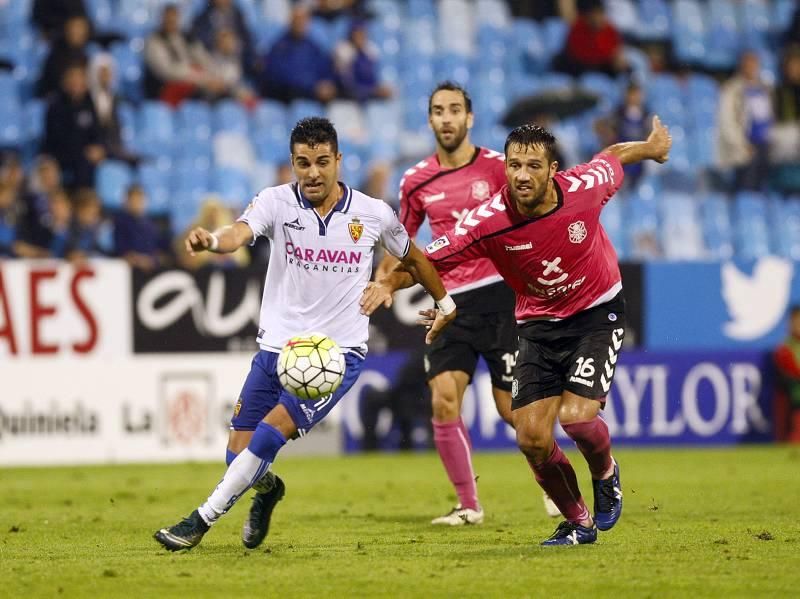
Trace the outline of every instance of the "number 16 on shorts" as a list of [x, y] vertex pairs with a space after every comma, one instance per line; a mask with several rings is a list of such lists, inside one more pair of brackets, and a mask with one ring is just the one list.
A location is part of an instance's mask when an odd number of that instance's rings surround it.
[[569, 382], [580, 384], [592, 389], [596, 388], [594, 383], [599, 382], [603, 393], [607, 394], [610, 389], [619, 353], [622, 346], [624, 334], [624, 328], [613, 329], [609, 342], [603, 344], [604, 348], [590, 357], [582, 355], [575, 360], [574, 366], [570, 371]]

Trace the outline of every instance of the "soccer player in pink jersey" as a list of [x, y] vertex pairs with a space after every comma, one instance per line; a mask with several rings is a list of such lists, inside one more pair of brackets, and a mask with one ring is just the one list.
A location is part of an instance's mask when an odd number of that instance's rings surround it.
[[[608, 428], [599, 415], [611, 385], [625, 330], [625, 305], [616, 253], [600, 222], [600, 212], [622, 184], [624, 165], [650, 159], [662, 163], [667, 160], [672, 141], [668, 130], [656, 116], [648, 140], [615, 144], [601, 151], [589, 162], [559, 173], [554, 157], [555, 138], [545, 129], [527, 124], [512, 130], [505, 143], [506, 186], [489, 200], [468, 212], [452, 229], [425, 248], [439, 272], [447, 272], [466, 261], [481, 257], [489, 258], [516, 295], [516, 314], [519, 348], [512, 389], [512, 414], [519, 448], [526, 457], [537, 481], [566, 518], [542, 545], [575, 545], [595, 542], [598, 531], [613, 528], [623, 510], [619, 466], [612, 456]], [[553, 428], [556, 418], [586, 459], [593, 479], [594, 515], [590, 513], [581, 495], [574, 470], [553, 437]], [[362, 303], [367, 314], [384, 300], [385, 291], [412, 285], [411, 277], [398, 268], [376, 285], [371, 286]], [[435, 310], [426, 311], [430, 323]]]
[[[425, 348], [425, 370], [432, 397], [434, 442], [446, 472], [458, 496], [458, 504], [447, 513], [432, 520], [432, 524], [457, 526], [482, 523], [485, 515], [478, 499], [469, 433], [461, 418], [461, 409], [464, 393], [474, 374], [478, 358], [482, 355], [489, 368], [494, 399], [500, 416], [511, 425], [511, 389], [517, 346], [513, 291], [506, 285], [489, 259], [479, 258], [460, 264], [442, 276], [443, 282], [458, 306], [458, 316], [437, 341]], [[463, 215], [494, 195], [506, 182], [503, 155], [499, 152], [475, 146], [469, 138], [473, 123], [472, 102], [467, 90], [455, 83], [446, 81], [437, 85], [429, 97], [428, 120], [436, 140], [436, 151], [405, 172], [400, 184], [400, 219], [413, 239], [427, 216], [434, 236], [443, 235], [455, 225]], [[379, 266], [375, 278], [379, 280], [394, 268], [399, 260], [388, 255]]]

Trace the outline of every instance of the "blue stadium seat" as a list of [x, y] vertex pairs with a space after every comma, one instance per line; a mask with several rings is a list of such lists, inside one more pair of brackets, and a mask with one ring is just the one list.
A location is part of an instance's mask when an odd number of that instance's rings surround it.
[[644, 260], [658, 256], [660, 252], [658, 243], [659, 235], [657, 205], [656, 201], [643, 199], [640, 195], [634, 194], [626, 201], [626, 225], [628, 256], [633, 259]]
[[637, 4], [632, 0], [606, 0], [605, 3], [608, 16], [610, 20], [622, 34], [637, 36], [640, 30], [638, 11]]
[[7, 27], [12, 31], [28, 22], [30, 18], [33, 0], [10, 0], [0, 3], [0, 27]]
[[195, 168], [194, 162], [186, 160], [179, 160], [172, 172], [170, 184], [172, 193], [177, 194], [187, 194], [193, 197], [200, 197], [207, 193], [209, 186], [209, 170]]
[[672, 46], [676, 56], [679, 60], [688, 64], [700, 65], [704, 60], [706, 55], [706, 40], [705, 15], [701, 5], [697, 0], [675, 0], [673, 7]]
[[467, 58], [461, 55], [453, 53], [446, 53], [437, 56], [435, 59], [435, 79], [439, 81], [447, 79], [455, 81], [470, 89], [470, 82], [472, 66]]
[[91, 21], [96, 30], [103, 33], [107, 33], [115, 30], [116, 25], [115, 20], [115, 14], [114, 5], [111, 0], [85, 0], [85, 5]]
[[795, 261], [800, 260], [800, 197], [785, 198], [781, 203], [780, 212], [776, 229], [778, 233], [778, 249], [780, 254]]
[[174, 235], [179, 235], [185, 232], [195, 223], [198, 216], [200, 206], [205, 195], [205, 190], [199, 193], [183, 192], [177, 192], [172, 195], [169, 207], [170, 224]]
[[411, 50], [416, 54], [431, 57], [435, 55], [437, 48], [435, 27], [436, 23], [435, 20], [421, 19], [407, 19], [403, 21], [401, 32], [401, 39], [404, 49]]
[[136, 151], [146, 156], [154, 156], [171, 155], [175, 140], [175, 134], [172, 111], [168, 105], [158, 101], [147, 101], [142, 104], [138, 113], [136, 139]]
[[762, 195], [754, 192], [739, 192], [734, 199], [734, 220], [733, 224], [736, 255], [743, 260], [757, 259], [770, 253], [770, 233], [768, 223], [766, 198]]
[[292, 102], [289, 108], [288, 117], [288, 123], [289, 127], [293, 127], [301, 119], [312, 116], [324, 116], [325, 112], [323, 105], [316, 101], [300, 99]]
[[200, 143], [208, 143], [211, 137], [212, 125], [212, 114], [208, 103], [194, 100], [187, 100], [180, 104], [175, 113], [175, 123], [178, 134], [186, 141]]
[[249, 179], [247, 174], [235, 169], [229, 168], [216, 168], [213, 172], [210, 181], [209, 191], [213, 192], [217, 194], [229, 203], [239, 204], [244, 205], [254, 195], [254, 191], [250, 185]]
[[165, 214], [169, 212], [170, 200], [169, 172], [160, 168], [155, 163], [145, 163], [140, 166], [138, 170], [137, 179], [138, 183], [143, 187], [148, 200], [147, 207], [150, 214]]
[[287, 162], [289, 153], [288, 144], [289, 132], [287, 110], [283, 104], [271, 100], [267, 100], [259, 103], [253, 116], [255, 134], [252, 140], [259, 160], [277, 164]]
[[6, 71], [0, 71], [0, 111], [10, 110], [15, 112], [19, 110], [20, 98], [17, 81], [12, 74]]
[[24, 124], [23, 137], [27, 142], [37, 146], [41, 140], [44, 132], [46, 105], [44, 101], [40, 99], [31, 99], [25, 103], [23, 111]]
[[96, 171], [96, 181], [95, 186], [98, 194], [105, 208], [113, 210], [119, 209], [122, 205], [127, 189], [133, 180], [133, 176], [130, 167], [126, 164], [122, 162], [113, 160], [105, 160], [98, 167]]
[[704, 241], [710, 258], [720, 260], [726, 260], [733, 257], [734, 250], [732, 229], [728, 198], [720, 193], [713, 193], [708, 195], [701, 201], [700, 210], [702, 221]]
[[767, 38], [770, 32], [771, 25], [770, 21], [772, 16], [770, 10], [770, 6], [768, 0], [743, 0], [739, 7], [739, 22], [741, 25], [743, 46], [749, 48], [761, 48], [767, 46]]
[[479, 25], [487, 25], [493, 28], [504, 29], [508, 28], [513, 21], [510, 11], [508, 3], [503, 0], [477, 0], [475, 8], [474, 18], [474, 22]]
[[250, 130], [250, 125], [247, 112], [240, 102], [233, 100], [223, 100], [214, 107], [212, 117], [213, 129], [215, 133], [223, 131], [236, 132], [246, 136]]
[[[510, 35], [512, 36], [511, 49], [506, 60], [511, 61], [510, 73], [540, 74], [545, 69], [554, 53], [548, 45], [547, 30], [531, 19], [517, 18], [512, 21]], [[503, 36], [507, 39], [509, 34], [507, 33]]]
[[606, 204], [601, 214], [601, 222], [608, 236], [615, 248], [619, 259], [626, 259], [628, 247], [623, 223], [624, 219], [623, 213], [626, 200], [622, 197], [614, 197], [611, 201]]
[[692, 196], [688, 193], [672, 191], [664, 193], [658, 203], [661, 214], [661, 223], [660, 227], [661, 243], [665, 258], [673, 260], [700, 260], [706, 255], [703, 240], [703, 234], [698, 216], [697, 204]]
[[790, 25], [796, 9], [796, 0], [774, 0], [772, 8], [771, 19], [771, 29], [773, 32], [780, 33], [784, 32]]
[[618, 81], [605, 74], [589, 72], [584, 74], [579, 78], [578, 83], [579, 87], [596, 95], [598, 99], [597, 112], [607, 112], [614, 109], [621, 103], [623, 95], [622, 87]]
[[565, 44], [568, 31], [568, 27], [564, 20], [559, 18], [549, 18], [544, 20], [542, 30], [544, 46], [548, 62], [562, 50]]
[[654, 41], [665, 41], [669, 39], [671, 31], [671, 13], [669, 4], [664, 0], [640, 0], [639, 5], [639, 21], [637, 30], [633, 33], [641, 40]]
[[408, 0], [406, 9], [408, 17], [412, 19], [435, 19], [437, 15], [435, 5], [433, 0]]
[[119, 94], [128, 100], [134, 102], [138, 102], [142, 100], [143, 96], [143, 88], [142, 90], [143, 76], [142, 59], [134, 44], [121, 42], [118, 42], [111, 45], [111, 53], [117, 64]]

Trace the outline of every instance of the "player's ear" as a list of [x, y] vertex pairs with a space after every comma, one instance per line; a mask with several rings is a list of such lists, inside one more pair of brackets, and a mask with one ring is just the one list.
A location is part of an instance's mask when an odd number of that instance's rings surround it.
[[559, 164], [557, 160], [554, 160], [550, 163], [549, 168], [549, 174], [550, 178], [551, 178], [555, 175], [558, 170]]
[[474, 113], [470, 112], [467, 114], [467, 118], [466, 123], [468, 129], [472, 129], [473, 128], [474, 120]]

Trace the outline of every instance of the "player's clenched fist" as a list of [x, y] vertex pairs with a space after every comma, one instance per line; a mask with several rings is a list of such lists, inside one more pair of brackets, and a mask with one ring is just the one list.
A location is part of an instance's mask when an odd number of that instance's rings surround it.
[[196, 227], [190, 231], [185, 241], [185, 246], [188, 253], [193, 256], [198, 252], [214, 248], [216, 239], [212, 233], [201, 227]]

